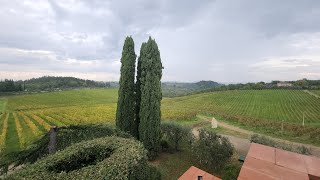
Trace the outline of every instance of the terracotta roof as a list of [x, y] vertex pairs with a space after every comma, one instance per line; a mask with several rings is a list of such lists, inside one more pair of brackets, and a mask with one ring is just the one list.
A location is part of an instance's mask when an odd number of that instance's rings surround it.
[[239, 175], [238, 180], [256, 180], [254, 179], [263, 180], [271, 180], [275, 179], [290, 180], [299, 180], [320, 179], [320, 159], [310, 156], [303, 155], [271, 147], [258, 144], [252, 143], [244, 163], [242, 167]]
[[196, 167], [192, 166], [177, 180], [197, 180], [198, 176], [202, 176], [203, 178], [201, 179], [206, 180], [221, 180], [221, 179], [214, 176]]

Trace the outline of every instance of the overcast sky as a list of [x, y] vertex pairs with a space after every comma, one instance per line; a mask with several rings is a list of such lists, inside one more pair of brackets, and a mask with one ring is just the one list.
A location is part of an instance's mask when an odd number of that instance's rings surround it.
[[202, 80], [212, 80], [220, 82], [249, 82], [279, 80], [294, 80], [304, 78], [320, 80], [320, 0], [198, 0], [159, 0], [155, 1], [145, 0], [37, 0], [0, 0], [0, 79], [8, 78], [13, 79], [27, 79], [44, 75], [65, 76], [71, 76], [88, 79], [107, 81], [118, 81], [120, 69], [120, 57], [124, 40], [127, 35], [132, 35], [135, 41], [135, 48], [138, 56], [141, 43], [147, 40], [150, 35], [155, 39], [159, 47], [164, 68], [163, 75], [163, 81], [177, 81], [192, 82]]

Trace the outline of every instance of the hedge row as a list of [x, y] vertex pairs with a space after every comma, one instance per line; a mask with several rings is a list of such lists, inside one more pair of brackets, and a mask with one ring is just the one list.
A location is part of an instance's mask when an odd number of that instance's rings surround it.
[[[82, 141], [91, 140], [97, 138], [105, 137], [110, 136], [117, 136], [127, 138], [132, 137], [128, 134], [123, 132], [116, 129], [111, 126], [107, 125], [102, 125], [98, 124], [96, 125], [73, 125], [65, 127], [60, 127], [58, 131], [57, 138], [57, 150], [60, 151], [71, 145]], [[13, 164], [16, 166], [23, 164], [27, 164], [36, 162], [39, 159], [48, 155], [49, 133], [47, 133], [40, 139], [35, 142], [25, 150], [8, 154], [1, 158], [0, 167], [0, 174], [6, 172], [9, 165]]]
[[100, 138], [88, 141], [83, 141], [68, 147], [64, 150], [48, 156], [27, 167], [26, 169], [19, 171], [6, 179], [144, 179], [147, 177], [151, 177], [154, 179], [160, 179], [160, 174], [156, 169], [148, 166], [147, 162], [146, 151], [141, 143], [132, 139], [128, 139], [112, 136], [110, 137]]

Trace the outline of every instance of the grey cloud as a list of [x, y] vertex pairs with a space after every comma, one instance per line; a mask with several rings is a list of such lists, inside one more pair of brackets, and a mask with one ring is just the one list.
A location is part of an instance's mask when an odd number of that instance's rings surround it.
[[[200, 1], [184, 0], [173, 1], [167, 0], [154, 1], [142, 0], [125, 1], [121, 0], [115, 1], [91, 0], [41, 1], [27, 0], [23, 1], [14, 0], [2, 2], [0, 9], [0, 78], [9, 74], [1, 72], [15, 71], [28, 72], [30, 74], [40, 74], [56, 72], [68, 74], [73, 73], [83, 77], [85, 73], [91, 73], [90, 77], [104, 73], [103, 77], [119, 77], [119, 61], [125, 36], [132, 35], [135, 41], [137, 55], [141, 44], [150, 34], [155, 38], [159, 45], [164, 66], [164, 80], [183, 81], [195, 81], [206, 79], [227, 82], [239, 82], [269, 80], [276, 77], [280, 79], [291, 79], [307, 77], [320, 77], [316, 71], [320, 49], [320, 2], [315, 0], [300, 1], [296, 0], [265, 0], [261, 1], [247, 0], [234, 1], [228, 0], [204, 0]], [[301, 66], [303, 60], [307, 62], [307, 66]], [[274, 63], [280, 63], [277, 68]], [[288, 70], [287, 64], [292, 65]], [[268, 75], [272, 72], [273, 76]]]

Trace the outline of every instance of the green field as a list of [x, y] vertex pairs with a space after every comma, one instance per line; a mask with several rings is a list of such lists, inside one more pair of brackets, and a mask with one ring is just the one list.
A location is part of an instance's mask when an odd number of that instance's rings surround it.
[[[180, 121], [187, 124], [185, 120], [190, 120], [198, 114], [209, 114], [217, 117], [231, 120], [235, 120], [246, 125], [250, 128], [262, 128], [276, 135], [280, 129], [279, 123], [284, 122], [288, 137], [295, 137], [295, 132], [301, 132], [301, 139], [296, 139], [300, 141], [307, 140], [313, 137], [310, 132], [317, 133], [313, 129], [320, 129], [320, 99], [313, 96], [305, 92], [297, 90], [244, 90], [236, 91], [225, 91], [199, 94], [174, 98], [164, 98], [162, 102], [162, 118], [165, 120], [171, 120]], [[88, 89], [86, 90], [77, 90], [37, 94], [18, 96], [9, 96], [5, 99], [0, 99], [0, 110], [3, 109], [3, 113], [0, 118], [0, 148], [5, 149], [6, 152], [14, 151], [25, 148], [32, 142], [38, 138], [47, 131], [53, 125], [61, 126], [71, 124], [114, 123], [117, 98], [117, 89]], [[300, 131], [303, 115], [305, 120], [305, 126]], [[320, 140], [313, 138], [315, 140], [310, 143], [319, 144]]]
[[310, 92], [313, 92], [314, 94], [318, 94], [316, 95], [320, 96], [320, 90], [314, 90]]

